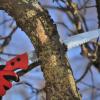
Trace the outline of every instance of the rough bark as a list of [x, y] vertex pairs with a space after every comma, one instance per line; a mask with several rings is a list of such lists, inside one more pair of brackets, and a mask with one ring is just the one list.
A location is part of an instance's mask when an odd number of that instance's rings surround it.
[[46, 11], [36, 2], [35, 1], [37, 0], [29, 0], [31, 1], [29, 4], [28, 0], [0, 0], [0, 9], [3, 9], [16, 20], [17, 25], [27, 34], [36, 48], [38, 55], [42, 63], [41, 64], [42, 71], [43, 71], [46, 82], [46, 85], [45, 90], [47, 95], [46, 96], [47, 100], [81, 100], [81, 98], [77, 90], [74, 78], [73, 77], [71, 69], [69, 65], [65, 56], [64, 46], [59, 42], [59, 36], [56, 29], [56, 26], [54, 25], [52, 20], [50, 20], [50, 17]]

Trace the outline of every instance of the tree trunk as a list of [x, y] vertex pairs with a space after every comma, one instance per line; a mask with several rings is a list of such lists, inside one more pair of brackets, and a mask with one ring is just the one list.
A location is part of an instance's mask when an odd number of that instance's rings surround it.
[[41, 66], [46, 82], [46, 86], [44, 90], [46, 91], [46, 99], [49, 100], [81, 100], [81, 98], [79, 93], [77, 90], [74, 78], [73, 77], [71, 69], [69, 65], [65, 56], [64, 46], [59, 42], [59, 38], [58, 33], [56, 29], [56, 27], [48, 14], [46, 10], [45, 10], [38, 4], [36, 0], [30, 0], [32, 2], [29, 2], [29, 0], [1, 0], [0, 1], [0, 9], [3, 9], [16, 20], [17, 25], [27, 34], [32, 42], [36, 48], [36, 50], [41, 61]]

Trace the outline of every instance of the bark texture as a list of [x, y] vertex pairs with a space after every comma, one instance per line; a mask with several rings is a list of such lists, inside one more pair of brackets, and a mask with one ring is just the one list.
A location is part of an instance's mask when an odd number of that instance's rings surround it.
[[[3, 9], [16, 20], [17, 25], [27, 34], [36, 48], [38, 55], [42, 63], [41, 64], [42, 71], [43, 71], [46, 82], [46, 86], [45, 89], [47, 95], [46, 96], [47, 100], [81, 100], [81, 98], [79, 93], [77, 90], [74, 78], [73, 77], [71, 69], [69, 65], [65, 56], [64, 46], [59, 42], [59, 37], [56, 27], [48, 14], [48, 12], [41, 7], [37, 2], [36, 0], [0, 0], [0, 9]], [[28, 2], [29, 1], [31, 2]]]

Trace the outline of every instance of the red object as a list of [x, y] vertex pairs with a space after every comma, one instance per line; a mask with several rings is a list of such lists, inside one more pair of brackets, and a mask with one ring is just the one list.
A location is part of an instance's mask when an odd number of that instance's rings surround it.
[[6, 87], [8, 89], [12, 87], [12, 83], [5, 78], [7, 76], [9, 76], [9, 78], [12, 77], [10, 78], [15, 77], [17, 79], [15, 79], [17, 82], [18, 78], [17, 74], [12, 71], [3, 70], [1, 71], [0, 72], [0, 96], [3, 96], [6, 92]]
[[[14, 71], [14, 70], [19, 69], [25, 70], [28, 69], [28, 57], [27, 53], [25, 53], [20, 55], [19, 55], [12, 59], [7, 62], [5, 68], [4, 69], [0, 71], [0, 96], [1, 96], [5, 95], [6, 91], [6, 89], [8, 89], [12, 87], [12, 83], [10, 81], [12, 80], [17, 81], [18, 80], [18, 76]], [[6, 78], [8, 75], [9, 77], [6, 79]]]
[[19, 55], [14, 58], [10, 60], [6, 63], [6, 68], [5, 66], [4, 70], [9, 70], [13, 71], [17, 69], [21, 69], [26, 70], [28, 67], [28, 57], [27, 53], [26, 53]]

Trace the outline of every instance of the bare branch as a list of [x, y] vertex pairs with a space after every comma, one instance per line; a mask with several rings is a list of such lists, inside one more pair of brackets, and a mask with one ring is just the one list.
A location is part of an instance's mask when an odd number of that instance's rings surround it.
[[4, 41], [0, 47], [0, 52], [3, 52], [4, 48], [10, 43], [12, 36], [17, 29], [18, 27], [17, 26], [14, 28], [13, 29], [8, 36], [4, 37], [1, 37], [0, 39], [4, 39]]

